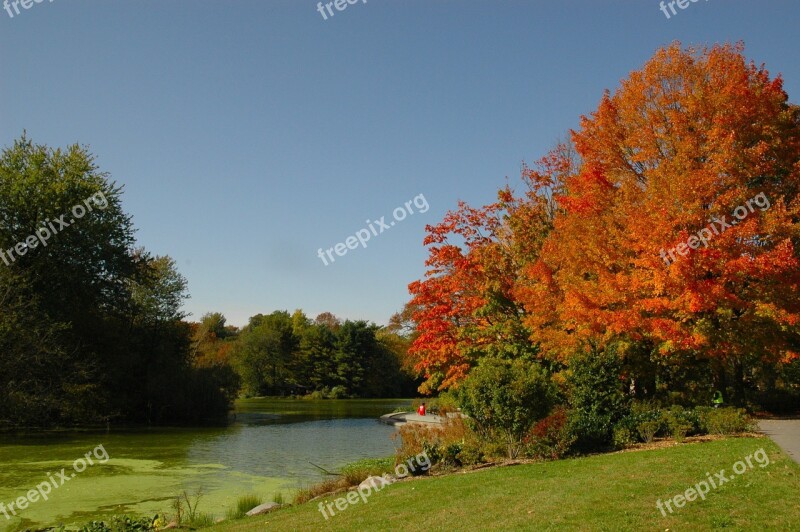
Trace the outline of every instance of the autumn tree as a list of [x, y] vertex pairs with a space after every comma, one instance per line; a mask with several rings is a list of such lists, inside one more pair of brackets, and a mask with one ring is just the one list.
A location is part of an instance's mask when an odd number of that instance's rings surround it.
[[717, 387], [733, 382], [736, 400], [741, 402], [745, 383], [760, 367], [789, 362], [798, 358], [800, 304], [798, 251], [800, 164], [800, 110], [789, 102], [780, 77], [745, 59], [741, 44], [685, 49], [676, 44], [661, 49], [642, 69], [631, 73], [614, 93], [606, 92], [595, 112], [583, 118], [570, 139], [522, 174], [529, 191], [519, 197], [505, 187], [495, 203], [479, 210], [462, 204], [429, 230], [425, 243], [429, 248], [426, 277], [410, 285], [411, 304], [418, 335], [411, 349], [427, 378], [426, 391], [456, 386], [482, 357], [499, 355], [511, 358], [535, 356], [556, 366], [569, 364], [573, 356], [614, 344], [635, 393], [652, 393], [668, 378], [677, 383], [681, 375], [713, 373]]
[[565, 356], [586, 341], [605, 343], [622, 339], [634, 346], [648, 345], [661, 357], [699, 357], [712, 361], [719, 373], [718, 384], [724, 385], [725, 375], [733, 375], [739, 400], [747, 365], [796, 358], [800, 271], [797, 252], [800, 164], [800, 112], [789, 103], [780, 77], [772, 78], [764, 68], [744, 60], [742, 45], [684, 50], [676, 44], [658, 51], [643, 69], [632, 73], [614, 94], [606, 93], [594, 114], [584, 118], [572, 137], [582, 161], [581, 169], [567, 180], [565, 193], [557, 199], [562, 212], [556, 219], [541, 260], [527, 268], [520, 289], [535, 337], [553, 354]]
[[421, 389], [428, 393], [449, 388], [460, 383], [481, 358], [488, 356], [510, 359], [535, 359], [538, 355], [538, 343], [531, 338], [531, 331], [525, 322], [526, 311], [517, 294], [517, 283], [522, 270], [538, 259], [544, 242], [552, 227], [558, 208], [555, 198], [561, 192], [563, 179], [577, 163], [577, 155], [569, 142], [561, 142], [552, 152], [532, 166], [523, 166], [522, 183], [527, 191], [519, 196], [508, 186], [499, 191], [497, 202], [478, 209], [461, 202], [456, 211], [449, 212], [441, 223], [427, 228], [428, 234], [423, 242], [430, 248], [425, 279], [413, 283], [408, 287], [412, 297], [405, 310], [416, 324], [416, 334], [410, 352], [427, 379]]

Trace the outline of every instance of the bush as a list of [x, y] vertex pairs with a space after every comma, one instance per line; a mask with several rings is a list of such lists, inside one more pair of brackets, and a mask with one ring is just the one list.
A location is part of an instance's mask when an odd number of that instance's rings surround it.
[[489, 440], [499, 438], [505, 442], [508, 458], [515, 458], [519, 453], [523, 437], [537, 421], [547, 416], [555, 401], [556, 389], [546, 372], [537, 364], [520, 360], [511, 361], [492, 358], [486, 358], [476, 367], [458, 390], [458, 396], [463, 412], [470, 417], [482, 439]]
[[723, 408], [715, 409], [711, 408], [709, 409], [704, 409], [701, 419], [702, 428], [707, 434], [727, 435], [750, 432], [755, 429], [753, 420], [744, 409], [730, 408]]
[[352, 485], [348, 481], [345, 477], [335, 477], [299, 490], [294, 497], [294, 504], [302, 504], [317, 497], [329, 493], [344, 490]]
[[624, 389], [624, 383], [621, 377], [621, 361], [613, 345], [602, 350], [592, 345], [590, 352], [577, 354], [572, 359], [570, 365], [570, 374], [567, 379], [571, 409], [569, 419], [570, 429], [576, 440], [575, 446], [578, 450], [586, 452], [603, 449], [611, 445], [613, 440], [613, 426], [629, 412], [629, 400]]
[[416, 423], [412, 423], [401, 426], [397, 435], [401, 440], [401, 445], [397, 453], [396, 464], [402, 463], [422, 453], [426, 453], [432, 465], [441, 465], [453, 467], [467, 464], [476, 463], [476, 458], [483, 456], [482, 447], [477, 436], [465, 423], [463, 417], [448, 418], [441, 426], [430, 426]]
[[303, 399], [312, 400], [321, 400], [326, 398], [326, 392], [322, 390], [315, 390], [310, 393], [304, 396], [303, 395]]
[[645, 443], [651, 443], [654, 439], [655, 435], [661, 430], [662, 424], [661, 419], [648, 419], [640, 422], [637, 427], [638, 433]]
[[338, 385], [331, 388], [326, 386], [321, 389], [313, 391], [303, 396], [302, 399], [312, 400], [335, 399], [342, 399], [350, 397], [347, 392], [347, 390], [344, 386]]
[[537, 423], [523, 441], [526, 456], [538, 459], [550, 459], [554, 460], [562, 458], [568, 453], [576, 438], [571, 432], [568, 421], [568, 414], [564, 406], [559, 406], [547, 417]]
[[613, 442], [616, 447], [624, 447], [641, 442], [651, 443], [657, 435], [664, 433], [667, 425], [665, 414], [656, 404], [648, 402], [632, 402], [630, 412], [616, 423], [613, 430]]
[[624, 448], [632, 445], [638, 442], [638, 438], [631, 430], [631, 429], [624, 425], [619, 425], [614, 427], [613, 432], [613, 445], [617, 448]]
[[752, 420], [743, 409], [727, 408], [717, 409], [710, 407], [699, 407], [688, 409], [675, 405], [664, 411], [652, 403], [637, 402], [632, 405], [630, 414], [622, 418], [613, 428], [613, 440], [616, 447], [624, 447], [639, 442], [650, 442], [658, 435], [668, 435], [680, 443], [689, 435], [702, 434], [713, 434], [726, 435], [752, 431], [754, 429]]
[[657, 435], [664, 432], [666, 425], [666, 421], [664, 413], [656, 404], [648, 402], [634, 402], [631, 406], [631, 412], [630, 416], [642, 441], [646, 443], [651, 443]]
[[462, 466], [472, 465], [486, 463], [487, 457], [483, 444], [476, 438], [471, 439], [466, 439], [461, 446], [461, 450], [458, 456], [458, 459]]
[[338, 385], [333, 387], [327, 397], [327, 398], [332, 399], [341, 399], [349, 397], [348, 396], [347, 390], [344, 386]]
[[676, 442], [681, 443], [684, 441], [686, 436], [695, 430], [696, 419], [691, 410], [686, 410], [682, 407], [677, 405], [672, 407], [664, 413], [664, 419], [671, 436]]
[[[457, 441], [444, 444], [427, 444], [425, 451], [431, 463], [438, 463], [445, 467], [451, 468], [463, 465], [461, 458], [461, 453], [463, 449], [464, 445], [462, 441]], [[431, 457], [435, 455], [435, 460]]]

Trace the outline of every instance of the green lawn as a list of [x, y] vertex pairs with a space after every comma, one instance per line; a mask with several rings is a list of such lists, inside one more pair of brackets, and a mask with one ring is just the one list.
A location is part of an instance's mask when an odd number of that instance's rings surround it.
[[[219, 525], [213, 530], [224, 531], [268, 530], [510, 530], [704, 530], [721, 528], [755, 530], [800, 530], [800, 467], [783, 454], [771, 440], [764, 438], [731, 438], [711, 442], [686, 444], [654, 450], [610, 454], [538, 464], [499, 468], [435, 478], [424, 478], [398, 483], [373, 494], [366, 504], [360, 501], [326, 521], [318, 510], [316, 501], [263, 516]], [[669, 499], [720, 471], [731, 477], [732, 465], [763, 448], [771, 463], [762, 469], [754, 458], [752, 468], [709, 493], [704, 500], [689, 502], [665, 518], [657, 508], [656, 501]]]

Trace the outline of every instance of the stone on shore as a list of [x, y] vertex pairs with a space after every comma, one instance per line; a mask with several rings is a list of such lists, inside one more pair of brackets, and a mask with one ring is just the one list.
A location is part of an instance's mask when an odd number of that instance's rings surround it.
[[281, 505], [273, 502], [269, 502], [260, 505], [252, 509], [245, 514], [251, 517], [268, 513], [280, 507]]

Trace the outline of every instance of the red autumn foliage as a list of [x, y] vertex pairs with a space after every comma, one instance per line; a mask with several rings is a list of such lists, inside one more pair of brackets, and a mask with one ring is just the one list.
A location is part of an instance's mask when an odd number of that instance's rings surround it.
[[[569, 144], [561, 144], [531, 169], [525, 166], [522, 177], [529, 190], [520, 197], [508, 188], [500, 190], [498, 202], [477, 210], [462, 203], [439, 224], [428, 228], [429, 268], [424, 279], [409, 285], [418, 335], [411, 351], [428, 378], [426, 391], [456, 386], [480, 357], [488, 355], [528, 356], [525, 344], [543, 358], [564, 363], [588, 341], [598, 345], [621, 339], [651, 344], [664, 356], [683, 352], [722, 362], [750, 359], [786, 362], [798, 357], [800, 309], [800, 195], [800, 109], [789, 103], [781, 78], [745, 59], [741, 44], [683, 49], [676, 43], [659, 51], [642, 69], [631, 73], [614, 93], [606, 92], [595, 112], [583, 117]], [[743, 206], [748, 213], [733, 225], [733, 213]]]

